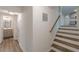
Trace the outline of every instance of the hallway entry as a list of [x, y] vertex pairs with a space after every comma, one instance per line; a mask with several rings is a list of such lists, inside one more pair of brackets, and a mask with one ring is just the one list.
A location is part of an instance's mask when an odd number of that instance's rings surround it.
[[11, 13], [0, 12], [0, 18], [1, 22], [0, 26], [1, 24], [2, 33], [3, 34], [1, 34], [3, 38], [1, 43], [0, 44], [0, 52], [22, 52], [22, 51], [19, 45], [18, 38], [18, 34], [19, 36], [18, 31], [18, 24], [17, 23], [18, 15], [14, 14], [10, 12]]

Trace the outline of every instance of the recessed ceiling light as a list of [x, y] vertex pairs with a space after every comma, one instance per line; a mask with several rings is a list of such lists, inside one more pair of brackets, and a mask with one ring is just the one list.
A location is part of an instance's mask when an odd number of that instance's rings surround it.
[[74, 12], [77, 12], [77, 9], [75, 9]]
[[8, 12], [8, 14], [12, 15], [16, 15], [16, 12]]

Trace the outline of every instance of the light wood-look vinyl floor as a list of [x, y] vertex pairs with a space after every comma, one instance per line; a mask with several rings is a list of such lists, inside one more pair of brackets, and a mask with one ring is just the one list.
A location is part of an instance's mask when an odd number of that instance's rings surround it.
[[3, 41], [0, 45], [0, 52], [22, 52], [22, 51], [17, 40], [12, 39], [14, 38], [10, 38], [8, 39], [4, 39]]

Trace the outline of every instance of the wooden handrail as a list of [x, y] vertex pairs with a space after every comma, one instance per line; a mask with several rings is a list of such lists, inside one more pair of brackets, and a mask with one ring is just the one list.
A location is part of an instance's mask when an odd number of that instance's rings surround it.
[[56, 21], [52, 27], [50, 31], [51, 33], [52, 31], [55, 26], [57, 22], [60, 17], [60, 15], [59, 15]]

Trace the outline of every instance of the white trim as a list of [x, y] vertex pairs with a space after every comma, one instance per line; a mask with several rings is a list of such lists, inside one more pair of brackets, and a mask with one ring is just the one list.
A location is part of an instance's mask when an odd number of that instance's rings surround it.
[[79, 28], [75, 27], [59, 27], [62, 29], [75, 29], [73, 30], [78, 29], [79, 31]]
[[57, 33], [57, 35], [59, 35], [72, 38], [77, 39], [79, 39], [79, 36], [73, 35], [65, 34], [61, 33]]
[[78, 52], [79, 50], [79, 49], [76, 49], [74, 48], [61, 43], [54, 41], [53, 43], [59, 46], [63, 47], [72, 51]]
[[67, 42], [72, 44], [77, 45], [79, 46], [79, 42], [71, 40], [64, 38], [56, 37], [57, 40], [59, 40]]
[[75, 34], [79, 34], [79, 31], [75, 31], [67, 30], [59, 30], [57, 31], [63, 32]]

